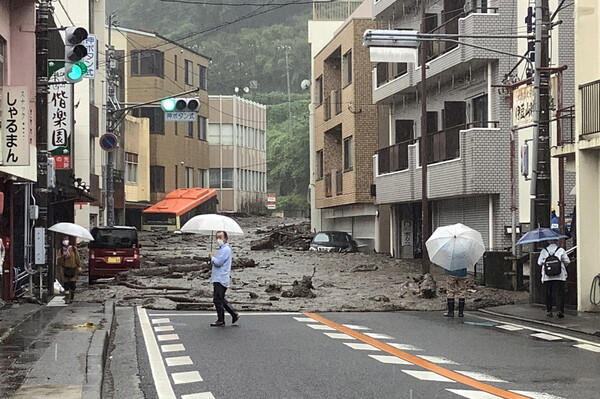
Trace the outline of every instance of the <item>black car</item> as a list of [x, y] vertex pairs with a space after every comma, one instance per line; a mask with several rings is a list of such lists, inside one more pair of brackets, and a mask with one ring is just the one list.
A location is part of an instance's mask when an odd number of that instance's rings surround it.
[[310, 245], [309, 250], [313, 251], [336, 252], [358, 252], [358, 245], [352, 238], [350, 234], [340, 231], [323, 231], [316, 234]]

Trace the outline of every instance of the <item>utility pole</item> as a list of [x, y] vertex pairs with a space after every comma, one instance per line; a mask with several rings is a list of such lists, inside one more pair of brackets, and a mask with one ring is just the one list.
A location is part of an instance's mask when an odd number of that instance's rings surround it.
[[288, 123], [289, 133], [291, 136], [292, 128], [292, 121], [291, 100], [291, 86], [290, 82], [289, 63], [289, 55], [288, 55], [290, 48], [289, 46], [285, 46], [286, 68], [287, 82], [287, 86], [288, 108]]
[[[108, 24], [108, 42], [106, 54], [107, 97], [106, 108], [107, 132], [115, 134], [119, 136], [117, 133], [116, 100], [116, 87], [115, 83], [116, 75], [116, 63], [114, 46], [112, 44], [111, 34], [114, 14], [110, 14]], [[107, 151], [106, 177], [107, 217], [107, 226], [113, 226], [115, 222], [114, 201], [114, 178], [113, 155], [113, 151]]]
[[[422, 41], [420, 45], [421, 83], [420, 87], [421, 105], [421, 130], [420, 151], [422, 174], [422, 198], [421, 203], [422, 225], [421, 229], [422, 265], [422, 274], [430, 273], [430, 264], [426, 245], [425, 244], [430, 236], [429, 207], [428, 200], [428, 183], [427, 179], [428, 171], [428, 146], [427, 101], [426, 69], [427, 55], [427, 49], [426, 42]], [[421, 5], [422, 8], [421, 33], [426, 33], [426, 1], [422, 0]]]

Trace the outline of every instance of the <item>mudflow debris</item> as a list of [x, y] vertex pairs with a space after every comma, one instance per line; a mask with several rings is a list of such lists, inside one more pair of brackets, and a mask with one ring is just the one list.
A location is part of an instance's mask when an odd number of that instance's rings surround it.
[[[445, 306], [445, 277], [441, 268], [432, 265], [430, 274], [422, 275], [420, 260], [395, 259], [386, 254], [366, 253], [321, 253], [307, 250], [314, 233], [310, 231], [310, 222], [305, 219], [253, 217], [235, 217], [246, 234], [242, 236], [230, 236], [229, 242], [233, 249], [232, 282], [227, 294], [229, 301], [242, 311], [259, 310], [286, 311], [380, 311], [403, 310], [442, 310]], [[215, 239], [206, 235], [169, 233], [165, 232], [139, 232], [143, 258], [141, 269], [121, 273], [113, 279], [87, 287], [83, 280], [76, 300], [98, 302], [113, 299], [120, 306], [143, 306], [154, 309], [173, 310], [213, 310], [208, 254], [217, 252]], [[471, 278], [467, 300], [467, 310], [497, 305], [528, 302], [528, 293], [502, 290], [474, 284]], [[81, 247], [81, 254], [87, 259], [87, 250]]]

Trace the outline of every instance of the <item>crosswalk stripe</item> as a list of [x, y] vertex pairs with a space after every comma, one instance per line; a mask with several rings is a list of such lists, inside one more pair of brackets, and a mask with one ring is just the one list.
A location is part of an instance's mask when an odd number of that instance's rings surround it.
[[184, 345], [182, 344], [171, 344], [169, 345], [161, 345], [161, 351], [165, 353], [169, 352], [184, 351], [185, 349]]
[[423, 350], [412, 345], [406, 344], [393, 343], [389, 343], [387, 344], [395, 348], [405, 351], [421, 351]]
[[152, 324], [159, 324], [166, 323], [170, 323], [170, 319], [166, 318], [159, 318], [155, 319], [152, 319]]
[[370, 357], [382, 363], [391, 364], [395, 364], [410, 365], [413, 364], [409, 362], [399, 358], [395, 356], [387, 355], [367, 355]]
[[505, 324], [501, 325], [498, 325], [495, 327], [509, 331], [519, 331], [524, 329], [521, 327], [509, 324]]
[[511, 390], [511, 392], [526, 396], [532, 399], [565, 399], [561, 397], [545, 393], [527, 391], [523, 391]]
[[177, 366], [188, 365], [192, 365], [193, 363], [190, 357], [188, 356], [182, 356], [180, 357], [175, 357], [165, 358], [165, 360], [167, 364], [167, 366], [172, 367]]
[[388, 335], [379, 333], [366, 333], [364, 334], [372, 338], [379, 339], [394, 339], [394, 338]]
[[451, 364], [455, 365], [459, 363], [457, 363], [451, 360], [447, 359], [443, 357], [434, 356], [420, 355], [416, 355], [419, 357], [423, 359], [432, 363], [439, 364]]
[[555, 335], [553, 335], [545, 333], [533, 333], [535, 334], [530, 334], [530, 336], [541, 339], [549, 341], [555, 341], [562, 340], [562, 338]]
[[307, 326], [316, 330], [327, 330], [332, 331], [335, 330], [331, 327], [321, 324], [307, 324]]
[[486, 392], [481, 391], [465, 390], [451, 389], [447, 389], [447, 391], [454, 393], [468, 399], [501, 399], [500, 397]]
[[334, 339], [340, 339], [355, 340], [355, 338], [343, 333], [323, 333], [327, 336]]
[[198, 382], [203, 381], [203, 380], [198, 371], [190, 371], [188, 372], [184, 372], [172, 373], [171, 375], [173, 379], [174, 384], [182, 384]]
[[492, 382], [507, 383], [507, 381], [482, 373], [476, 372], [465, 371], [453, 370], [456, 372], [464, 375], [479, 381]]
[[164, 334], [162, 335], [157, 335], [158, 341], [166, 341], [179, 340], [179, 338], [178, 334]]
[[300, 322], [310, 322], [310, 323], [314, 322], [314, 320], [310, 318], [306, 317], [294, 317], [294, 319]]
[[161, 332], [174, 331], [174, 327], [172, 326], [156, 326], [158, 327], [154, 327], [154, 331], [157, 332]]
[[431, 371], [411, 370], [403, 370], [401, 371], [412, 376], [420, 380], [427, 381], [450, 382], [456, 382], [453, 380], [436, 373]]
[[575, 344], [574, 347], [598, 353], [600, 353], [600, 346], [588, 344]]
[[370, 330], [370, 328], [364, 326], [349, 324], [341, 324], [345, 327], [349, 328], [353, 330]]
[[198, 393], [192, 394], [182, 395], [181, 399], [215, 399], [211, 392], [205, 392], [203, 393]]
[[369, 344], [361, 343], [344, 343], [344, 345], [346, 345], [356, 350], [364, 350], [379, 351], [381, 350]]

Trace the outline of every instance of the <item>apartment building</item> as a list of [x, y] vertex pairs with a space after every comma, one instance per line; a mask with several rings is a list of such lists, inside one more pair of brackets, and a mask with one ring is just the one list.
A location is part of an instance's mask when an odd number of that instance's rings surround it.
[[375, 26], [371, 16], [371, 2], [363, 2], [333, 34], [332, 38], [313, 58], [313, 89], [314, 122], [313, 133], [314, 149], [315, 205], [321, 212], [319, 224], [322, 230], [339, 230], [349, 232], [364, 250], [376, 250], [376, 236], [377, 210], [371, 194], [373, 179], [372, 156], [378, 148], [378, 128], [377, 107], [372, 103], [371, 74], [372, 65], [369, 58], [369, 50], [362, 45], [362, 32]]
[[[425, 18], [426, 32], [455, 35], [463, 44], [453, 41], [421, 42], [420, 51], [426, 51], [427, 63], [426, 76], [427, 132], [421, 130], [421, 99], [419, 93], [422, 66], [417, 63], [379, 63], [373, 71], [373, 102], [390, 109], [386, 122], [387, 143], [379, 148], [375, 157], [376, 202], [380, 210], [389, 209], [391, 213], [391, 252], [395, 257], [416, 258], [422, 255], [421, 184], [422, 172], [419, 146], [424, 137], [427, 141], [429, 217], [432, 231], [439, 226], [461, 222], [481, 232], [488, 251], [505, 251], [511, 247], [511, 209], [516, 208], [518, 224], [525, 232], [529, 227], [529, 182], [515, 173], [521, 165], [516, 147], [532, 137], [532, 126], [514, 127], [510, 93], [516, 80], [526, 84], [526, 63], [517, 66], [527, 48], [526, 40], [472, 37], [479, 35], [517, 35], [525, 30], [524, 20], [529, 3], [502, 0], [484, 1], [447, 0], [427, 3], [424, 17], [420, 11], [421, 3], [415, 0], [375, 0], [372, 13], [379, 29], [404, 29], [420, 31], [421, 19]], [[563, 12], [563, 25], [552, 32], [556, 44], [572, 37], [573, 21]], [[552, 67], [571, 63], [568, 46], [554, 46]], [[572, 93], [565, 84], [562, 88], [562, 103], [565, 108], [572, 103]], [[553, 183], [553, 205], [559, 202], [557, 183]], [[569, 80], [568, 71], [563, 74], [565, 82]], [[553, 170], [558, 170], [558, 161], [552, 165]], [[511, 185], [515, 186], [514, 197], [511, 196]], [[511, 143], [511, 132], [516, 140]]]
[[267, 140], [266, 135], [266, 106], [257, 103], [238, 96], [209, 96], [209, 128], [208, 139], [210, 147], [210, 159], [209, 186], [217, 191], [218, 204], [217, 208], [219, 212], [231, 212], [264, 213], [266, 209], [267, 162], [266, 153]]
[[[120, 65], [123, 81], [120, 86], [121, 95], [127, 105], [146, 104], [132, 110], [132, 116], [149, 118], [150, 202], [155, 203], [163, 199], [166, 194], [178, 188], [208, 187], [209, 160], [208, 127], [208, 95], [207, 91], [209, 58], [156, 33], [130, 29], [115, 26], [112, 30], [112, 41], [115, 46], [117, 59], [124, 60]], [[165, 121], [165, 112], [161, 109], [159, 99], [170, 97], [197, 97], [201, 107], [194, 122]], [[139, 153], [120, 154], [121, 164], [118, 169], [125, 171], [128, 164], [135, 164]], [[193, 94], [178, 95], [196, 88], [200, 89]], [[115, 204], [115, 210], [123, 214], [123, 210]], [[127, 132], [124, 132], [125, 144], [129, 138]]]

